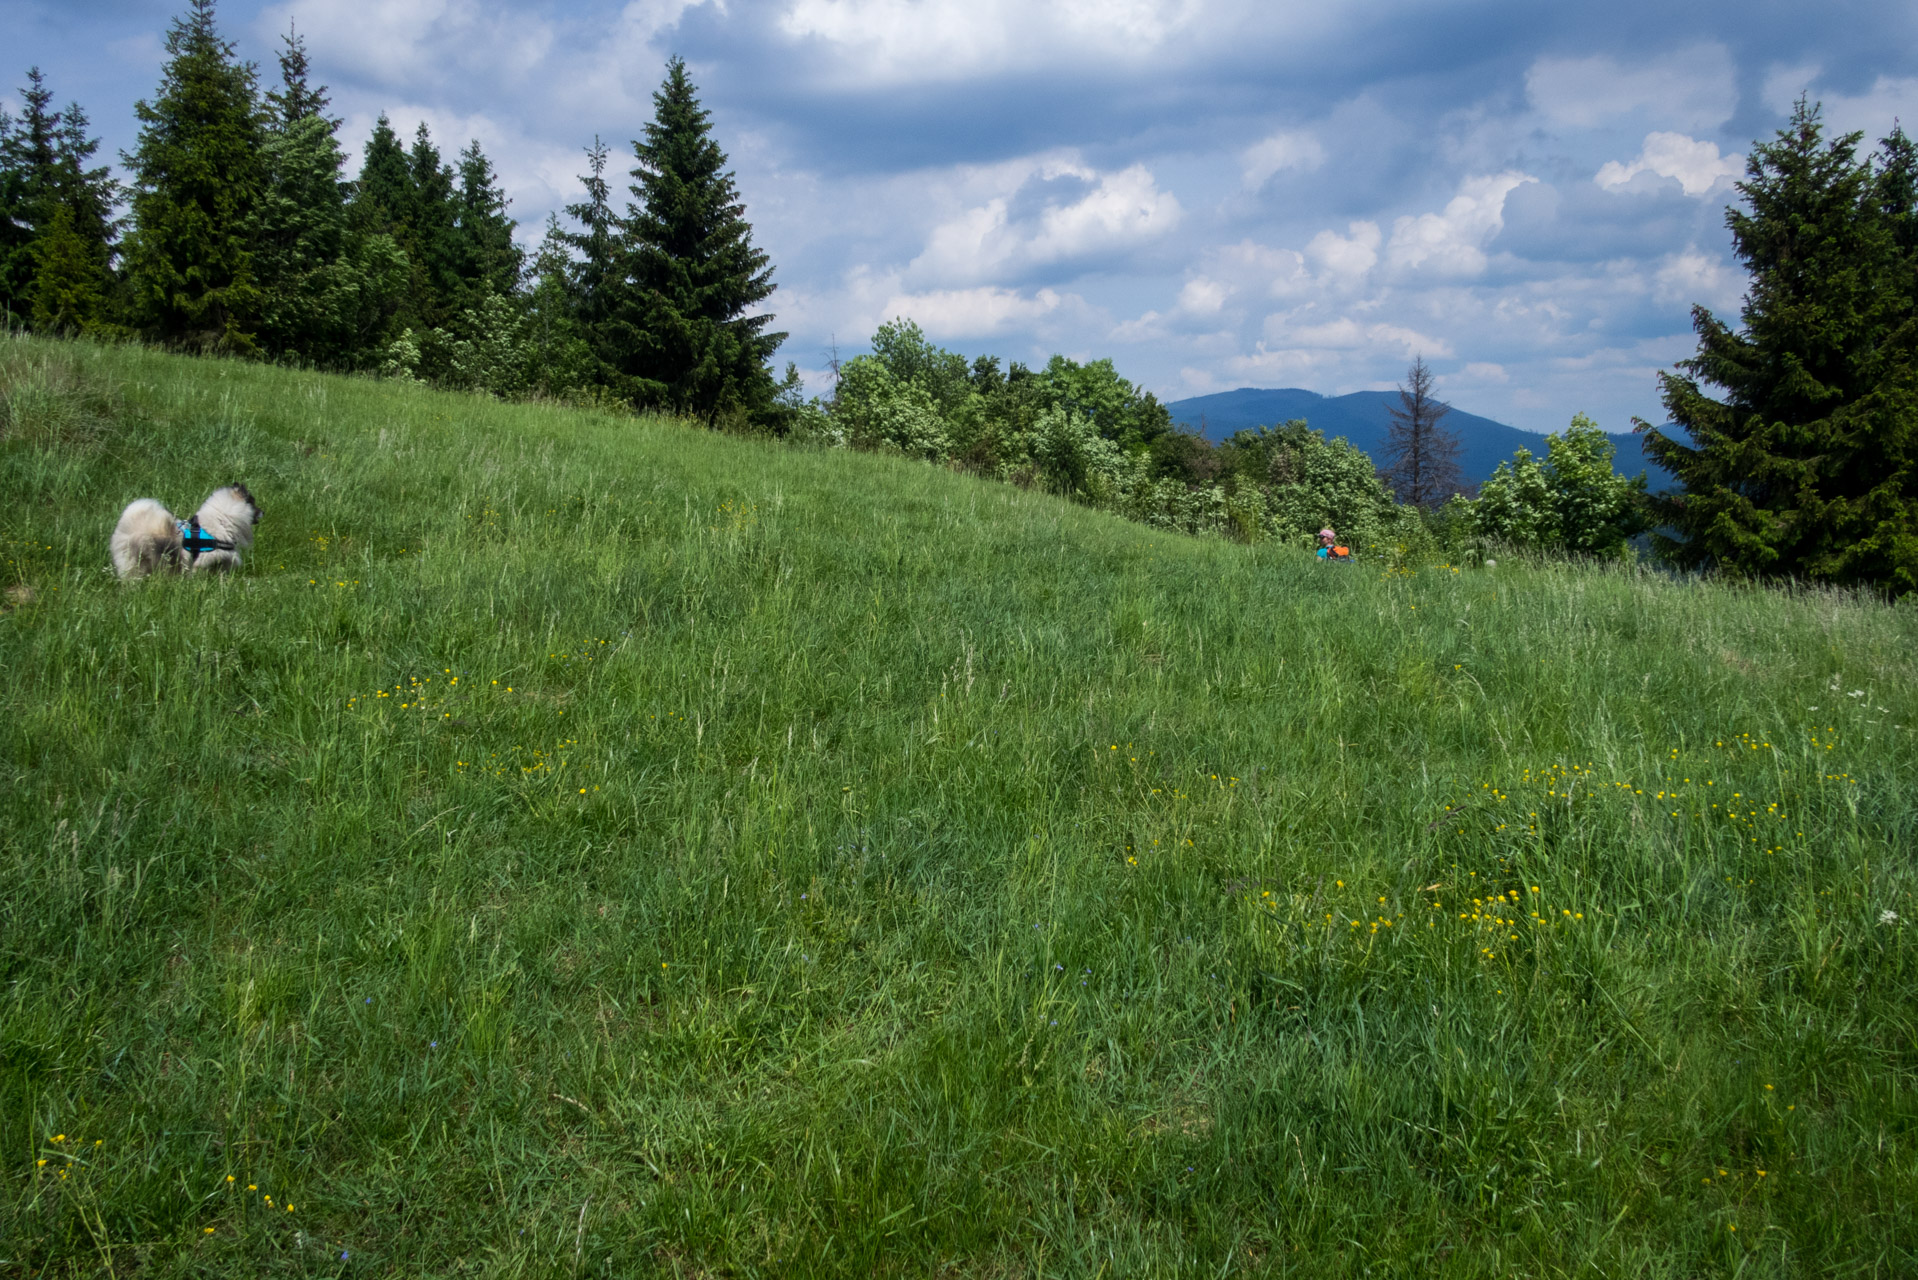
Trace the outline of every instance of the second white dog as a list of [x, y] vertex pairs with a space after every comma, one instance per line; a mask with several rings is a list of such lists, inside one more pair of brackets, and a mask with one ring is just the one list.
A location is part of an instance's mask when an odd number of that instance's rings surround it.
[[245, 485], [237, 483], [215, 490], [189, 520], [177, 520], [159, 501], [148, 498], [135, 500], [123, 512], [110, 541], [110, 552], [116, 573], [123, 579], [142, 577], [157, 571], [180, 572], [213, 572], [239, 567], [241, 551], [251, 547], [255, 526], [264, 514]]

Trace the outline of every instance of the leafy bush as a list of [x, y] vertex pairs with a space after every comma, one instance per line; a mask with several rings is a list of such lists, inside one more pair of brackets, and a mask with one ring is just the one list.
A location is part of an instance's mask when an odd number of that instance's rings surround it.
[[1272, 539], [1309, 546], [1317, 529], [1329, 524], [1363, 554], [1416, 555], [1430, 542], [1417, 512], [1399, 506], [1377, 477], [1370, 457], [1343, 439], [1328, 440], [1300, 419], [1279, 428], [1242, 431], [1216, 448], [1199, 434], [1174, 429], [1163, 405], [1119, 375], [1109, 359], [1081, 364], [1058, 354], [1037, 372], [1015, 362], [1002, 374], [996, 357], [972, 361], [930, 343], [916, 324], [903, 319], [880, 326], [869, 353], [843, 364], [835, 398], [804, 413], [803, 438], [832, 446], [888, 450], [1047, 490], [1152, 527], [1250, 542]]
[[1485, 481], [1471, 509], [1479, 535], [1515, 546], [1588, 555], [1616, 557], [1628, 554], [1629, 540], [1647, 528], [1644, 474], [1630, 480], [1615, 473], [1613, 444], [1590, 418], [1578, 413], [1564, 433], [1546, 436], [1547, 457], [1541, 462], [1528, 450], [1520, 449]]

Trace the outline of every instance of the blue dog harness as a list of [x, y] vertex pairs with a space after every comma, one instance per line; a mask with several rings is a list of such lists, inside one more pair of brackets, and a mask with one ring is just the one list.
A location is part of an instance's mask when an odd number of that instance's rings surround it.
[[183, 548], [190, 565], [202, 555], [215, 550], [231, 551], [235, 549], [235, 543], [221, 540], [200, 526], [197, 515], [185, 520], [177, 520], [176, 524], [182, 538]]

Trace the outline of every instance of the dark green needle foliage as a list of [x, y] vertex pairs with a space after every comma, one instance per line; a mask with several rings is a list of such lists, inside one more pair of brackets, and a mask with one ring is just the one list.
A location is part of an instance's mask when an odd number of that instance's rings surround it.
[[709, 113], [700, 105], [682, 59], [674, 58], [654, 99], [657, 115], [634, 146], [637, 162], [626, 224], [626, 260], [618, 298], [601, 330], [602, 352], [619, 388], [636, 400], [717, 426], [727, 422], [764, 422], [777, 416], [775, 384], [768, 362], [785, 334], [766, 332], [773, 316], [752, 311], [774, 292], [768, 256], [756, 248], [726, 156], [711, 136]]
[[490, 160], [485, 156], [477, 139], [459, 154], [459, 186], [455, 193], [457, 269], [462, 282], [462, 294], [469, 305], [486, 294], [511, 295], [520, 285], [524, 254], [513, 242], [514, 220], [507, 216], [508, 200]]
[[267, 183], [266, 122], [257, 93], [255, 67], [236, 59], [234, 47], [216, 29], [214, 0], [189, 0], [188, 14], [174, 22], [166, 41], [168, 57], [158, 95], [135, 108], [142, 125], [135, 151], [124, 157], [133, 174], [131, 205], [136, 228], [128, 242], [127, 263], [132, 321], [149, 337], [167, 344], [243, 353], [257, 348], [255, 334], [262, 303], [254, 258], [253, 227]]
[[1747, 577], [1797, 577], [1907, 592], [1918, 586], [1918, 327], [1914, 319], [1912, 146], [1900, 132], [1885, 141], [1882, 166], [1857, 157], [1859, 133], [1827, 138], [1816, 106], [1800, 102], [1788, 127], [1772, 141], [1754, 147], [1740, 189], [1746, 204], [1727, 211], [1736, 254], [1752, 275], [1738, 330], [1697, 306], [1698, 353], [1661, 378], [1666, 409], [1690, 441], [1646, 426], [1649, 452], [1680, 479], [1685, 491], [1664, 501], [1660, 515], [1671, 531], [1659, 544], [1680, 563]]
[[259, 338], [262, 349], [277, 356], [330, 367], [352, 367], [366, 348], [383, 337], [407, 277], [405, 259], [390, 236], [350, 226], [343, 173], [346, 156], [336, 137], [340, 121], [327, 116], [327, 91], [310, 83], [304, 42], [290, 33], [280, 56], [283, 87], [268, 95], [271, 119], [266, 138], [267, 181], [254, 226], [256, 269], [262, 292]]
[[556, 231], [553, 245], [570, 253], [564, 267], [575, 316], [590, 331], [608, 322], [614, 304], [621, 292], [618, 283], [621, 231], [619, 220], [611, 205], [610, 190], [605, 174], [610, 149], [598, 137], [587, 151], [588, 172], [579, 178], [585, 190], [585, 199], [566, 206], [566, 215], [580, 225], [577, 231]]
[[19, 319], [31, 319], [35, 326], [53, 332], [105, 332], [113, 299], [112, 262], [118, 228], [113, 212], [121, 194], [107, 167], [90, 165], [100, 143], [90, 135], [90, 121], [77, 102], [58, 112], [51, 110], [53, 96], [39, 68], [32, 68], [22, 92], [23, 115], [16, 121], [0, 111], [0, 305]]
[[31, 319], [34, 329], [44, 333], [65, 334], [103, 331], [111, 304], [111, 281], [100, 246], [82, 234], [70, 205], [56, 203], [51, 221], [35, 242], [35, 276], [31, 296]]

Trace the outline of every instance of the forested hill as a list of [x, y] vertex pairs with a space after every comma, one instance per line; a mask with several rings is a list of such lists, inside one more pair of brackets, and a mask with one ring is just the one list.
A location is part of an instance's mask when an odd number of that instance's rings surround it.
[[[1300, 388], [1272, 389], [1244, 388], [1181, 400], [1167, 405], [1174, 420], [1218, 442], [1243, 429], [1303, 418], [1330, 438], [1342, 436], [1376, 459], [1381, 455], [1389, 421], [1389, 409], [1399, 401], [1396, 391], [1365, 391], [1332, 398]], [[1454, 408], [1443, 424], [1458, 435], [1461, 445], [1459, 463], [1467, 479], [1479, 484], [1520, 446], [1542, 455], [1545, 437]], [[1643, 452], [1641, 437], [1630, 433], [1608, 433], [1616, 448], [1615, 467], [1628, 476], [1645, 470], [1653, 490], [1665, 488], [1668, 482], [1663, 472]]]

